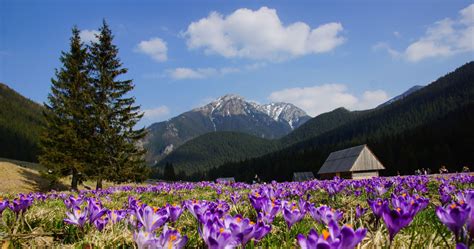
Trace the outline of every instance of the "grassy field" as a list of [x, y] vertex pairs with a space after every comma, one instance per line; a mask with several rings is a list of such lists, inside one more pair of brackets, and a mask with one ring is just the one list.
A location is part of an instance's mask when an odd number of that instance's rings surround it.
[[[321, 237], [319, 243], [333, 243], [331, 248], [340, 248], [333, 244], [344, 240], [343, 235], [334, 232], [334, 228], [363, 232], [363, 237], [353, 245], [361, 248], [454, 248], [457, 242], [470, 243], [471, 239], [467, 225], [474, 218], [471, 212], [460, 226], [462, 232], [455, 237], [434, 210], [441, 208], [448, 210], [458, 209], [467, 211], [474, 202], [473, 177], [467, 174], [453, 174], [444, 178], [417, 176], [372, 179], [359, 181], [343, 180], [261, 184], [250, 185], [241, 183], [230, 184], [219, 184], [206, 182], [192, 183], [159, 183], [152, 185], [111, 187], [100, 191], [82, 191], [78, 193], [63, 192], [37, 193], [28, 195], [2, 194], [2, 202], [15, 200], [26, 205], [25, 210], [17, 213], [10, 207], [5, 208], [0, 223], [0, 238], [5, 248], [12, 247], [110, 248], [127, 247], [147, 248], [143, 242], [159, 244], [159, 237], [172, 230], [175, 234], [170, 243], [186, 237], [185, 246], [189, 248], [222, 248], [212, 247], [213, 237], [222, 245], [242, 247], [242, 237], [236, 234], [235, 226], [243, 221], [255, 231], [245, 248], [300, 248], [302, 239], [314, 228]], [[409, 220], [408, 223], [391, 223], [385, 215], [377, 217], [377, 205], [385, 207], [387, 213]], [[84, 217], [83, 223], [65, 222], [66, 218], [75, 218]], [[393, 224], [400, 226], [391, 243], [389, 235], [393, 229]], [[270, 229], [260, 239], [256, 234], [257, 228]], [[274, 217], [267, 217], [275, 207]], [[176, 218], [172, 215], [176, 210], [180, 211]], [[159, 224], [151, 229], [147, 224]], [[91, 215], [102, 212], [98, 218]], [[122, 214], [124, 219], [115, 219]], [[230, 236], [224, 241], [225, 234]]]

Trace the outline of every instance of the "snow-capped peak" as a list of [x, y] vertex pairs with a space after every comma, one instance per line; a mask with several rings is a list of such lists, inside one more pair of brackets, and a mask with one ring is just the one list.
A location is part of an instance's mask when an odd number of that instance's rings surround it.
[[224, 117], [236, 115], [243, 115], [248, 116], [263, 115], [267, 116], [277, 122], [283, 122], [288, 124], [293, 129], [300, 125], [303, 122], [309, 119], [309, 116], [301, 109], [291, 104], [282, 102], [263, 104], [259, 104], [255, 102], [247, 101], [241, 96], [234, 94], [227, 94], [218, 98], [214, 101], [202, 107], [195, 109], [195, 111], [199, 111], [210, 117], [209, 118], [213, 121], [215, 117], [222, 116]]

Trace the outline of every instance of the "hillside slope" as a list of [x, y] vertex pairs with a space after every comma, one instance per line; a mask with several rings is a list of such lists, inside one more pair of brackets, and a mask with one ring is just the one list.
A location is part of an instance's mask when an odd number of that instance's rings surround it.
[[162, 168], [167, 163], [173, 164], [176, 173], [182, 172], [182, 174], [191, 175], [194, 173], [203, 173], [210, 169], [227, 162], [234, 162], [243, 160], [249, 157], [256, 157], [276, 150], [279, 145], [277, 141], [265, 139], [242, 133], [232, 132], [212, 132], [198, 137], [184, 144], [161, 161], [156, 167]]
[[0, 83], [0, 157], [3, 157], [27, 161], [36, 161], [36, 158], [38, 151], [37, 143], [39, 139], [40, 129], [44, 122], [42, 114], [44, 107], [24, 97], [7, 86], [7, 85]]

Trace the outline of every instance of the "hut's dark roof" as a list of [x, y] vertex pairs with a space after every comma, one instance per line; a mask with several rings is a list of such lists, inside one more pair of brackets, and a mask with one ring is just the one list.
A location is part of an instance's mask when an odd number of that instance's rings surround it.
[[318, 174], [322, 174], [342, 172], [367, 171], [380, 170], [385, 169], [382, 164], [370, 150], [365, 144], [333, 152], [329, 156], [318, 172]]

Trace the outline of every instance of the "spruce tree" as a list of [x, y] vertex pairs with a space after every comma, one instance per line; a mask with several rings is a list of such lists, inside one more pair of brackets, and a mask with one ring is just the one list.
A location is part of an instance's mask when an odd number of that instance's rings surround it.
[[175, 181], [176, 179], [176, 175], [174, 169], [173, 164], [167, 162], [165, 165], [164, 170], [163, 178], [168, 181]]
[[93, 137], [90, 157], [93, 158], [93, 167], [89, 168], [89, 175], [93, 175], [97, 182], [96, 188], [102, 188], [102, 180], [109, 180], [117, 182], [131, 181], [139, 181], [146, 177], [147, 170], [143, 158], [145, 151], [139, 144], [139, 140], [145, 136], [145, 128], [135, 130], [134, 128], [143, 115], [139, 110], [139, 106], [135, 105], [135, 99], [129, 96], [129, 92], [134, 88], [132, 80], [124, 80], [123, 76], [127, 73], [127, 69], [122, 67], [122, 63], [118, 57], [118, 49], [113, 43], [113, 36], [108, 24], [104, 21], [98, 36], [98, 41], [91, 43], [89, 63], [91, 73], [91, 83], [95, 91], [92, 108], [95, 127], [95, 133]]
[[39, 159], [40, 163], [47, 168], [53, 179], [72, 174], [71, 188], [76, 191], [80, 174], [86, 169], [88, 159], [83, 156], [88, 150], [89, 143], [88, 142], [91, 130], [87, 128], [89, 122], [89, 110], [92, 94], [89, 82], [87, 60], [88, 55], [86, 49], [81, 41], [77, 27], [72, 28], [72, 36], [70, 40], [70, 47], [68, 52], [62, 52], [60, 59], [62, 66], [59, 70], [56, 70], [55, 76], [52, 80], [51, 92], [48, 97], [48, 103], [44, 103], [47, 109], [44, 113], [46, 124], [40, 139], [41, 153]]

